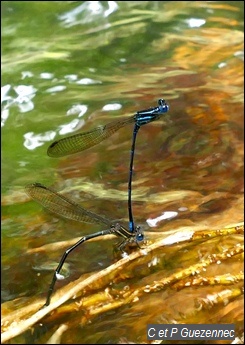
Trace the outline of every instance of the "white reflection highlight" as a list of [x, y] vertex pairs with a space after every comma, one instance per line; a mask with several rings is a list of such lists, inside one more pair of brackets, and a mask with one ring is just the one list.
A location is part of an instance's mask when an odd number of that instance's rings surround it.
[[192, 18], [187, 20], [187, 25], [188, 23], [189, 27], [193, 28], [196, 27], [200, 27], [206, 23], [207, 22], [203, 19]]
[[104, 17], [107, 17], [118, 9], [119, 7], [115, 1], [108, 1], [108, 7], [109, 5], [108, 11], [107, 9], [104, 13]]
[[[9, 107], [13, 102], [12, 97], [8, 95], [9, 90], [10, 92], [11, 87], [12, 86], [8, 84], [1, 87], [1, 102], [2, 106], [1, 115], [1, 126], [2, 128], [5, 124], [5, 123], [9, 116]], [[6, 104], [2, 104], [5, 102], [6, 102]]]
[[158, 223], [163, 220], [170, 219], [171, 219], [177, 216], [178, 214], [178, 212], [172, 211], [165, 211], [167, 212], [163, 212], [162, 215], [153, 219], [150, 218], [146, 220], [147, 224], [151, 227], [156, 227], [157, 223]]
[[78, 75], [72, 74], [68, 75], [66, 75], [65, 78], [66, 79], [69, 81], [76, 81], [78, 77], [76, 76]]
[[30, 111], [34, 109], [34, 103], [31, 101], [24, 101], [23, 99], [23, 103], [18, 104], [19, 109], [21, 113], [24, 113]]
[[9, 97], [8, 94], [9, 90], [10, 92], [11, 86], [12, 85], [8, 84], [1, 87], [1, 103], [4, 103], [2, 102], [7, 101], [11, 99], [10, 95]]
[[23, 161], [19, 161], [19, 167], [25, 167], [29, 164], [27, 162]]
[[148, 267], [153, 267], [157, 265], [159, 265], [157, 264], [161, 261], [160, 260], [157, 256], [155, 257], [153, 257], [151, 261], [148, 263]]
[[169, 236], [162, 241], [162, 244], [165, 245], [169, 245], [185, 241], [191, 239], [194, 233], [194, 231], [180, 231], [182, 232], [177, 232], [172, 235]]
[[25, 140], [24, 141], [24, 147], [25, 147], [29, 150], [33, 150], [40, 146], [41, 146], [46, 142], [53, 140], [56, 134], [56, 133], [52, 131], [48, 131], [48, 132], [40, 134], [34, 134], [33, 132], [29, 132], [25, 134], [24, 135]]
[[3, 127], [5, 123], [9, 116], [9, 109], [3, 109], [1, 112], [1, 127]]
[[48, 80], [53, 78], [54, 76], [54, 74], [52, 73], [46, 72], [44, 72], [40, 74], [40, 78], [43, 79], [47, 79]]
[[59, 134], [62, 135], [70, 133], [74, 131], [74, 130], [77, 126], [80, 121], [81, 120], [75, 119], [69, 123], [65, 125], [61, 125], [60, 127]]
[[30, 100], [35, 97], [37, 89], [35, 88], [31, 85], [19, 85], [14, 87], [13, 88], [16, 93], [17, 95], [18, 96], [14, 99], [13, 97], [13, 103], [15, 103], [18, 107], [20, 112], [22, 112], [22, 113], [30, 111], [34, 109], [34, 103]]
[[33, 77], [33, 73], [29, 71], [22, 71], [21, 73], [22, 79], [29, 78]]
[[113, 103], [115, 104], [109, 104], [105, 105], [102, 109], [104, 111], [109, 111], [118, 110], [122, 108], [122, 105], [117, 103]]
[[228, 65], [224, 62], [218, 64], [218, 68], [223, 68], [227, 66]]
[[62, 91], [66, 89], [66, 86], [62, 85], [59, 85], [55, 86], [46, 90], [46, 92], [51, 93], [61, 92]]
[[121, 254], [122, 258], [125, 258], [129, 256], [129, 254], [125, 252], [122, 252]]
[[102, 82], [101, 81], [89, 78], [83, 78], [79, 80], [76, 83], [79, 85], [89, 85], [98, 84], [102, 84]]
[[104, 8], [100, 1], [85, 1], [85, 2], [71, 10], [71, 11], [66, 12], [62, 15], [59, 16], [59, 19], [64, 22], [64, 26], [69, 27], [74, 26], [72, 25], [83, 24], [93, 22], [95, 22], [97, 17], [99, 16], [103, 16], [105, 18], [112, 14], [114, 12], [118, 9], [118, 4], [114, 1], [103, 2], [108, 4], [108, 9], [104, 11]]
[[243, 62], [244, 60], [244, 51], [238, 51], [234, 53], [234, 56], [240, 58]]
[[59, 19], [63, 21], [65, 25], [65, 26], [69, 27], [80, 23], [83, 24], [91, 22], [94, 20], [94, 16], [101, 13], [102, 9], [103, 9], [102, 6], [99, 1], [87, 1], [72, 10], [65, 13], [64, 14], [59, 16]]
[[33, 109], [34, 108], [34, 104], [31, 100], [35, 96], [37, 89], [30, 85], [29, 86], [25, 85], [20, 85], [13, 87], [13, 89], [17, 95], [17, 97], [12, 97], [14, 96], [9, 95], [11, 91], [12, 88], [10, 84], [8, 84], [1, 87], [1, 102], [2, 106], [1, 117], [1, 126], [3, 127], [9, 115], [9, 109], [11, 106], [16, 105], [21, 113], [27, 112]]
[[27, 99], [25, 98], [31, 99], [35, 96], [35, 92], [38, 90], [31, 85], [18, 85], [13, 88], [17, 94], [20, 99], [22, 99], [20, 98]]
[[184, 206], [180, 207], [177, 209], [181, 212], [189, 211], [188, 210], [188, 208], [186, 207], [182, 207]]
[[77, 104], [79, 105], [75, 105], [71, 107], [72, 108], [68, 110], [67, 113], [68, 116], [73, 115], [78, 115], [78, 117], [81, 117], [87, 112], [88, 108], [86, 105], [81, 105]]

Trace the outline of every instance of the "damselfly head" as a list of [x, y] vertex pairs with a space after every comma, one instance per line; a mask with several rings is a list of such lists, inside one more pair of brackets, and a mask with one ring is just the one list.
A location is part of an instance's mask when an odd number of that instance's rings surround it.
[[159, 99], [158, 101], [159, 111], [162, 113], [168, 112], [169, 108], [169, 106], [164, 99]]
[[135, 238], [137, 242], [139, 242], [143, 241], [144, 237], [143, 231], [140, 226], [136, 226], [135, 233]]

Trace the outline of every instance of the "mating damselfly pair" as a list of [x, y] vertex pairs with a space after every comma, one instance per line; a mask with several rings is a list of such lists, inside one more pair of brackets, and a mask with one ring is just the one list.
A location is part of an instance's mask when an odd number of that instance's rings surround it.
[[161, 115], [165, 113], [169, 110], [169, 105], [162, 99], [158, 99], [158, 106], [144, 110], [139, 111], [132, 116], [111, 122], [105, 125], [102, 125], [90, 131], [66, 137], [52, 143], [49, 147], [47, 153], [51, 157], [61, 157], [67, 155], [74, 154], [85, 150], [101, 142], [126, 125], [134, 123], [133, 136], [130, 157], [129, 171], [128, 190], [128, 202], [129, 224], [129, 229], [127, 229], [117, 222], [110, 220], [85, 209], [75, 202], [54, 190], [39, 183], [36, 183], [26, 186], [26, 191], [29, 196], [48, 210], [65, 218], [82, 222], [103, 224], [109, 228], [83, 237], [76, 243], [65, 251], [54, 273], [45, 304], [45, 306], [49, 305], [51, 297], [56, 281], [60, 276], [60, 272], [67, 257], [70, 253], [82, 243], [90, 239], [107, 234], [113, 234], [123, 239], [118, 247], [122, 250], [127, 243], [140, 242], [145, 238], [140, 228], [134, 224], [132, 208], [132, 184], [133, 166], [136, 138], [140, 127], [144, 125], [159, 119]]

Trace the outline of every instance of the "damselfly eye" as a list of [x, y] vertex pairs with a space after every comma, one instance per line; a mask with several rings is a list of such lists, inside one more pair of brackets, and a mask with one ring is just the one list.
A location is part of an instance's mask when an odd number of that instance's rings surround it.
[[162, 113], [168, 112], [169, 108], [169, 106], [164, 99], [159, 99], [158, 102], [159, 107], [159, 111]]
[[143, 241], [144, 237], [145, 236], [141, 233], [139, 234], [137, 234], [136, 237], [137, 242], [139, 242]]

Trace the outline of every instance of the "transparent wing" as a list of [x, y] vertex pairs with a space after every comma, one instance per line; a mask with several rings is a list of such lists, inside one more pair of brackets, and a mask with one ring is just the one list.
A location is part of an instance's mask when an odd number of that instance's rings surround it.
[[109, 220], [90, 211], [88, 211], [83, 208], [78, 204], [59, 193], [39, 183], [35, 183], [26, 186], [26, 191], [29, 196], [48, 210], [65, 218], [81, 222], [90, 223], [101, 223], [110, 226], [112, 222]]
[[47, 154], [51, 157], [61, 157], [67, 155], [73, 154], [87, 149], [99, 143], [110, 136], [121, 128], [128, 124], [135, 122], [134, 116], [119, 120], [114, 121], [105, 125], [102, 125], [88, 132], [81, 133], [70, 136], [59, 140], [52, 143], [47, 150]]

